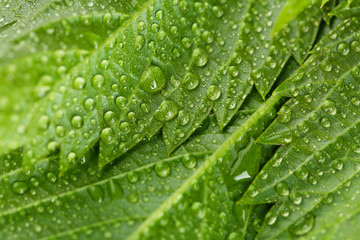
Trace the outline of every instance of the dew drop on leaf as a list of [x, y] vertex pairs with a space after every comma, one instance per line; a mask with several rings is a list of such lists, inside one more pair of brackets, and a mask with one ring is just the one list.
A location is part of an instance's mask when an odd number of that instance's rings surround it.
[[232, 232], [227, 236], [226, 240], [241, 240], [242, 238], [243, 237], [239, 234], [241, 233], [236, 232]]
[[194, 74], [190, 73], [186, 74], [185, 76], [182, 84], [185, 89], [188, 90], [192, 90], [196, 88], [199, 84], [199, 80], [198, 79]]
[[99, 74], [95, 75], [92, 79], [91, 83], [92, 83], [93, 88], [97, 89], [101, 89], [99, 88], [103, 87], [104, 82], [105, 80], [103, 75]]
[[93, 98], [89, 98], [84, 101], [84, 106], [85, 110], [89, 111], [93, 110], [95, 106], [95, 102]]
[[146, 91], [148, 93], [154, 93], [158, 92], [164, 88], [166, 84], [166, 77], [162, 69], [156, 66], [149, 66], [145, 71], [139, 83], [142, 90]]
[[208, 89], [206, 95], [207, 93], [207, 97], [211, 100], [214, 101], [218, 99], [221, 95], [221, 90], [218, 86], [214, 85], [211, 85]]
[[300, 236], [310, 232], [313, 227], [315, 222], [315, 218], [313, 214], [311, 213], [309, 213], [296, 221], [293, 225], [290, 226], [289, 231], [295, 235]]
[[73, 82], [73, 85], [74, 89], [79, 90], [81, 90], [85, 88], [86, 80], [84, 78], [80, 77], [76, 77]]
[[58, 180], [57, 179], [56, 175], [52, 172], [48, 172], [46, 175], [46, 178], [49, 179], [47, 180], [53, 183], [54, 183]]
[[161, 122], [168, 121], [176, 117], [178, 113], [178, 108], [177, 104], [173, 101], [169, 100], [164, 100], [166, 101], [162, 102], [158, 109], [155, 111], [154, 116], [154, 117], [156, 120]]
[[137, 172], [133, 171], [131, 173], [130, 171], [127, 175], [127, 177], [130, 183], [136, 183], [138, 181], [139, 177]]
[[114, 124], [116, 120], [116, 116], [114, 112], [110, 111], [107, 111], [104, 115], [104, 121], [109, 125]]
[[113, 139], [114, 135], [113, 130], [110, 128], [106, 128], [102, 130], [100, 136], [101, 140], [106, 143], [111, 143]]
[[360, 42], [355, 40], [356, 41], [353, 41], [350, 45], [351, 50], [355, 52], [359, 52], [360, 50]]
[[87, 190], [92, 200], [97, 203], [101, 203], [103, 202], [105, 198], [105, 194], [103, 189], [99, 186], [95, 185], [96, 186], [90, 186]]
[[42, 115], [44, 116], [41, 116], [38, 122], [38, 125], [39, 129], [45, 130], [46, 129], [47, 129], [50, 123], [50, 120], [48, 116], [46, 115]]
[[198, 67], [202, 67], [206, 65], [208, 60], [207, 54], [201, 49], [199, 48], [197, 48], [193, 51], [192, 56], [194, 64]]
[[166, 162], [160, 162], [156, 163], [154, 167], [156, 174], [160, 177], [165, 177], [169, 175], [171, 171], [169, 164]]
[[289, 195], [289, 190], [287, 184], [283, 182], [279, 182], [281, 183], [278, 183], [275, 187], [276, 192], [280, 195], [285, 196]]
[[179, 113], [178, 117], [178, 121], [180, 125], [184, 125], [188, 124], [189, 120], [190, 122], [190, 117], [188, 113], [186, 111], [182, 110]]
[[78, 116], [74, 116], [71, 121], [72, 128], [73, 127], [77, 129], [81, 128], [83, 124], [83, 122], [82, 117]]
[[196, 167], [197, 162], [195, 158], [196, 157], [194, 157], [190, 155], [185, 155], [182, 160], [183, 164], [186, 168], [192, 169], [192, 168]]
[[23, 181], [15, 181], [12, 185], [12, 189], [14, 193], [22, 195], [23, 194], [29, 189], [29, 187], [27, 183]]
[[301, 204], [302, 200], [302, 198], [301, 194], [297, 192], [292, 192], [294, 193], [291, 193], [289, 197], [291, 202], [292, 203], [296, 205], [297, 205]]
[[340, 44], [339, 44], [337, 49], [340, 54], [345, 56], [346, 55], [348, 54], [349, 50], [349, 48], [347, 44], [346, 43], [342, 43]]
[[265, 221], [268, 225], [272, 225], [276, 222], [277, 218], [277, 216], [274, 212], [270, 211], [269, 211], [265, 217]]

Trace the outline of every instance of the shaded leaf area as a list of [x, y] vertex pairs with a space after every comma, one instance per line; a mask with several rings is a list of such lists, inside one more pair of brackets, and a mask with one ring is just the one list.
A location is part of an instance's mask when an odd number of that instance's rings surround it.
[[[81, 19], [84, 24], [92, 24], [92, 19], [90, 15], [99, 15], [103, 20], [103, 26], [106, 30], [110, 18], [107, 16], [112, 14], [126, 16], [131, 15], [144, 4], [145, 0], [133, 1], [114, 1], [110, 4], [101, 0], [88, 1], [80, 0], [62, 0], [58, 1], [48, 0], [33, 1], [25, 0], [17, 0], [15, 1], [2, 1], [0, 4], [1, 13], [0, 14], [0, 41], [1, 42], [0, 51], [1, 61], [6, 56], [7, 59], [30, 53], [34, 53], [38, 45], [41, 45], [44, 49], [58, 46], [57, 44], [63, 41], [59, 39], [64, 39], [72, 35], [74, 38], [71, 44], [76, 45], [79, 39], [87, 36], [76, 35], [75, 32], [79, 33], [83, 27], [73, 27], [72, 22], [76, 19]], [[55, 22], [55, 27], [46, 27], [47, 32], [40, 36], [35, 33], [42, 28]], [[57, 25], [61, 25], [64, 30], [60, 38], [54, 38], [54, 37], [59, 34]], [[91, 29], [93, 32], [102, 31], [101, 27]], [[53, 36], [53, 39], [57, 39], [57, 41], [48, 42], [49, 36]], [[110, 24], [115, 26], [117, 22]], [[11, 28], [7, 27], [4, 27], [11, 25]], [[41, 41], [38, 40], [41, 36]], [[63, 49], [66, 46], [62, 45]]]
[[[80, 1], [46, 5], [32, 17], [39, 25], [34, 28], [24, 28], [31, 32], [14, 31], [24, 33], [13, 37], [5, 45], [9, 56], [17, 61], [18, 57], [36, 59], [35, 52], [60, 53], [55, 49], [62, 49], [61, 54], [80, 49], [88, 51], [88, 56], [72, 66], [56, 66], [63, 75], [54, 77], [55, 85], [38, 101], [27, 94], [27, 102], [37, 102], [34, 108], [19, 109], [13, 117], [21, 120], [14, 128], [21, 134], [6, 134], [7, 141], [2, 151], [25, 144], [24, 164], [29, 167], [43, 157], [60, 150], [61, 172], [65, 172], [95, 144], [100, 140], [100, 167], [104, 166], [146, 138], [151, 138], [162, 128], [162, 135], [170, 154], [195, 131], [213, 108], [221, 129], [225, 127], [239, 108], [254, 84], [264, 98], [281, 71], [291, 53], [299, 63], [303, 63], [315, 38], [321, 18], [316, 4], [309, 7], [295, 19], [276, 37], [271, 37], [271, 29], [286, 1], [243, 2], [231, 1], [221, 4], [214, 1], [196, 3], [184, 1], [171, 3], [153, 0], [131, 6], [130, 2], [100, 4], [96, 2], [91, 6]], [[49, 23], [42, 21], [56, 11], [68, 11], [69, 15], [64, 14], [65, 18], [55, 18]], [[36, 84], [42, 72], [38, 69], [32, 76], [32, 84]], [[8, 97], [4, 97], [4, 108], [13, 109]], [[106, 5], [113, 10], [103, 14], [98, 11]], [[73, 13], [67, 8], [76, 9], [82, 16]], [[11, 69], [10, 65], [4, 65], [5, 72]], [[14, 89], [14, 95], [18, 96], [13, 84], [9, 89]], [[13, 30], [20, 25], [14, 24]], [[27, 48], [30, 43], [33, 47]], [[211, 21], [206, 20], [211, 16]]]
[[[251, 160], [256, 167], [266, 160], [262, 155], [254, 156], [250, 153], [257, 151], [258, 147], [253, 148], [253, 142], [247, 143], [243, 141], [228, 147], [222, 160], [209, 163], [207, 159], [240, 126], [249, 119], [251, 109], [241, 110], [225, 131], [220, 132], [213, 116], [197, 131], [196, 135], [192, 137], [169, 157], [163, 140], [158, 134], [148, 142], [143, 142], [106, 168], [102, 172], [98, 171], [96, 163], [98, 154], [95, 150], [90, 150], [76, 166], [58, 178], [57, 156], [38, 162], [31, 171], [21, 172], [22, 153], [16, 151], [1, 157], [0, 172], [1, 176], [0, 209], [1, 239], [26, 239], [30, 238], [45, 239], [66, 239], [70, 238], [87, 239], [111, 238], [122, 239], [163, 239], [190, 239], [214, 239], [247, 237], [245, 239], [253, 239], [257, 229], [253, 229], [257, 222], [261, 222], [266, 210], [266, 206], [255, 206], [251, 208], [241, 209], [234, 207], [233, 199], [237, 197], [226, 189], [235, 181], [240, 185], [249, 183], [249, 178], [253, 178], [258, 170], [258, 166], [245, 177], [238, 177]], [[248, 107], [257, 106], [260, 102], [256, 99], [249, 102]], [[262, 131], [264, 123], [259, 122], [257, 131]], [[269, 156], [273, 150], [270, 148], [262, 152]], [[241, 157], [244, 164], [235, 163]], [[229, 171], [239, 173], [239, 175], [229, 174]], [[202, 174], [198, 174], [200, 169]]]
[[[0, 78], [2, 82], [0, 106], [0, 135], [2, 139], [8, 139], [0, 142], [0, 152], [4, 153], [9, 149], [14, 149], [22, 145], [27, 141], [24, 137], [24, 133], [29, 122], [32, 116], [38, 107], [37, 103], [46, 96], [61, 79], [75, 66], [80, 62], [84, 61], [84, 57], [86, 56], [107, 38], [116, 29], [121, 25], [128, 15], [115, 14], [111, 15], [103, 14], [95, 14], [91, 15], [82, 15], [81, 19], [76, 17], [48, 24], [35, 30], [31, 34], [10, 43], [16, 45], [12, 48], [6, 44], [0, 45], [5, 47], [7, 51], [16, 49], [0, 61], [4, 61], [0, 67]], [[118, 21], [115, 21], [110, 24], [106, 24], [106, 19], [112, 20], [111, 16]]]
[[353, 17], [357, 17], [359, 15], [360, 11], [360, 3], [357, 1], [353, 1], [349, 2], [343, 1], [334, 8], [330, 13], [330, 15], [343, 18]]
[[[346, 196], [351, 196], [355, 199], [357, 195], [356, 190], [346, 191], [357, 179], [359, 169], [358, 160], [359, 156], [358, 145], [359, 106], [358, 95], [360, 70], [359, 66], [360, 56], [360, 45], [357, 33], [359, 29], [359, 21], [355, 19], [348, 19], [339, 25], [315, 46], [314, 53], [304, 65], [292, 76], [278, 87], [273, 94], [292, 97], [281, 109], [278, 117], [270, 126], [256, 141], [276, 145], [282, 145], [252, 183], [240, 202], [252, 204], [277, 202], [267, 215], [265, 222], [258, 235], [257, 239], [286, 239], [290, 237], [302, 236], [306, 239], [319, 233], [324, 229], [343, 221], [350, 217], [345, 214], [347, 206], [353, 210], [354, 204], [347, 204], [351, 200]], [[330, 203], [336, 201], [336, 208]], [[349, 27], [345, 31], [344, 26]]]

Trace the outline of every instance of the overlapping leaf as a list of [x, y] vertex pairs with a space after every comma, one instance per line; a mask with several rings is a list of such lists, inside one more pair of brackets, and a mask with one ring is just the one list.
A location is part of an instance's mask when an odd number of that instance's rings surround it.
[[[278, 119], [259, 137], [258, 141], [269, 144], [283, 145], [264, 168], [245, 195], [242, 202], [255, 203], [278, 202], [267, 216], [267, 223], [262, 228], [259, 239], [280, 238], [286, 238], [296, 235], [304, 235], [313, 228], [316, 215], [316, 227], [319, 231], [349, 217], [344, 214], [335, 219], [331, 222], [326, 214], [335, 214], [334, 211], [319, 210], [319, 208], [326, 208], [326, 204], [332, 201], [333, 196], [339, 191], [343, 191], [350, 186], [350, 181], [356, 181], [358, 170], [358, 136], [359, 106], [358, 98], [359, 80], [360, 43], [358, 38], [359, 24], [358, 19], [350, 19], [343, 22], [315, 47], [314, 53], [302, 68], [275, 90], [274, 95], [294, 96], [281, 108]], [[316, 235], [317, 231], [313, 230], [310, 234]], [[355, 190], [351, 190], [355, 198]], [[346, 197], [342, 194], [339, 198]]]
[[[17, 152], [2, 157], [0, 167], [1, 176], [0, 209], [1, 239], [15, 238], [20, 239], [55, 239], [81, 238], [142, 239], [166, 238], [185, 239], [191, 238], [202, 239], [238, 238], [246, 235], [247, 239], [252, 239], [256, 233], [251, 224], [253, 220], [261, 221], [267, 206], [242, 209], [238, 207], [233, 207], [232, 194], [226, 187], [236, 184], [246, 186], [257, 173], [260, 163], [265, 160], [261, 154], [255, 158], [251, 154], [246, 157], [246, 152], [255, 152], [260, 148], [244, 142], [233, 145], [223, 145], [223, 141], [233, 135], [235, 130], [249, 118], [249, 110], [243, 110], [222, 134], [212, 115], [209, 120], [187, 143], [182, 145], [171, 157], [167, 156], [165, 144], [157, 134], [150, 142], [140, 144], [102, 172], [97, 171], [96, 161], [98, 154], [92, 150], [87, 154], [77, 166], [58, 178], [59, 169], [55, 160], [43, 160], [37, 163], [32, 171], [25, 173], [21, 171], [21, 155]], [[218, 149], [227, 154], [222, 161], [209, 161]], [[239, 175], [248, 165], [251, 160], [256, 167], [247, 176]], [[244, 148], [240, 153], [243, 163], [235, 164], [239, 148]], [[271, 148], [262, 150], [268, 155], [272, 152]], [[259, 132], [263, 131], [259, 124]], [[233, 211], [243, 215], [233, 214]]]
[[[43, 4], [43, 10], [28, 17], [38, 23], [25, 30], [27, 17], [21, 17], [12, 28], [22, 34], [7, 37], [6, 50], [14, 60], [33, 52], [51, 51], [60, 48], [65, 52], [71, 49], [83, 49], [89, 51], [87, 57], [71, 66], [58, 66], [65, 75], [55, 76], [56, 83], [30, 113], [20, 108], [19, 116], [32, 116], [30, 121], [26, 118], [18, 117], [22, 122], [15, 128], [26, 129], [25, 134], [5, 135], [9, 140], [3, 149], [25, 144], [25, 166], [29, 167], [39, 159], [59, 149], [61, 170], [65, 171], [91, 147], [100, 140], [100, 167], [104, 166], [146, 138], [150, 138], [162, 128], [163, 135], [169, 154], [190, 136], [213, 109], [220, 125], [223, 129], [239, 108], [254, 83], [263, 97], [267, 94], [290, 55], [289, 47], [298, 63], [303, 62], [315, 38], [320, 21], [319, 6], [315, 4], [306, 9], [278, 35], [272, 37], [271, 30], [286, 1], [280, 1], [248, 2], [229, 1], [222, 4], [215, 2], [196, 3], [184, 1], [172, 3], [157, 1], [138, 2], [135, 7], [133, 2], [106, 4], [109, 12], [100, 15], [101, 3], [63, 2]], [[66, 12], [64, 18], [55, 18], [53, 22], [44, 25], [45, 20], [58, 10]], [[6, 14], [4, 25], [17, 17]], [[53, 39], [58, 39], [63, 35], [68, 36], [59, 42], [52, 45]], [[17, 12], [29, 5], [25, 3], [11, 12]], [[89, 29], [99, 29], [92, 36]], [[35, 43], [34, 48], [26, 49], [30, 43]], [[30, 78], [35, 79], [41, 73], [37, 72]], [[102, 25], [110, 26], [103, 30]], [[57, 55], [65, 53], [56, 51]], [[31, 60], [36, 57], [30, 55]], [[211, 21], [206, 20], [211, 16]]]

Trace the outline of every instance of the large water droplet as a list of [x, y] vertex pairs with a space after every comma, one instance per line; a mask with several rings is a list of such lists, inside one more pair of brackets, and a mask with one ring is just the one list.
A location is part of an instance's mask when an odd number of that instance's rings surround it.
[[160, 177], [165, 177], [169, 175], [171, 171], [169, 164], [166, 162], [160, 162], [156, 163], [154, 167], [156, 174]]
[[161, 122], [166, 121], [168, 121], [176, 117], [178, 113], [178, 107], [176, 103], [170, 100], [165, 100], [154, 113], [154, 118], [159, 121]]
[[311, 213], [309, 213], [296, 221], [293, 225], [290, 226], [289, 231], [295, 235], [300, 236], [310, 232], [313, 227], [315, 222], [315, 218], [313, 214]]
[[165, 87], [166, 81], [166, 77], [162, 69], [156, 66], [151, 66], [146, 69], [140, 81], [140, 88], [149, 93], [154, 93], [158, 92]]
[[105, 195], [103, 189], [99, 186], [90, 186], [87, 190], [92, 200], [97, 203], [102, 203], [104, 201]]
[[201, 67], [205, 66], [208, 60], [207, 54], [201, 49], [200, 48], [196, 48], [193, 52], [192, 55], [193, 61], [196, 66]]
[[185, 76], [182, 84], [184, 88], [188, 90], [192, 90], [196, 88], [199, 84], [199, 80], [198, 79], [194, 74], [190, 73], [186, 74]]
[[12, 185], [12, 189], [14, 193], [22, 195], [23, 194], [29, 189], [29, 187], [27, 183], [23, 181], [15, 181]]
[[82, 127], [83, 123], [82, 117], [78, 116], [74, 116], [71, 121], [72, 128], [73, 127], [78, 129]]
[[103, 75], [99, 74], [95, 75], [92, 79], [92, 86], [96, 89], [100, 89], [103, 85], [105, 80]]
[[102, 130], [100, 136], [101, 140], [106, 143], [111, 143], [114, 137], [114, 134], [112, 129], [110, 128], [106, 128]]
[[208, 88], [207, 92], [207, 96], [210, 100], [214, 101], [218, 99], [221, 95], [221, 90], [218, 86], [214, 85], [212, 85]]
[[73, 82], [73, 85], [74, 89], [79, 90], [80, 90], [84, 89], [86, 82], [86, 80], [84, 78], [80, 77], [76, 77]]

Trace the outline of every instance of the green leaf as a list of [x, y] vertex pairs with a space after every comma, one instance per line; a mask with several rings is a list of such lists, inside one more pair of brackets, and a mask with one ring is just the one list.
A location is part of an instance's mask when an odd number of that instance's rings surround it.
[[[25, 145], [24, 166], [29, 168], [40, 159], [59, 150], [61, 173], [65, 172], [95, 144], [100, 141], [99, 164], [101, 168], [136, 145], [145, 138], [151, 139], [160, 129], [169, 154], [185, 141], [200, 125], [213, 108], [220, 127], [224, 128], [236, 113], [254, 84], [264, 98], [268, 92], [290, 56], [289, 46], [295, 59], [301, 64], [306, 57], [315, 38], [321, 17], [317, 5], [312, 5], [291, 22], [288, 28], [283, 30], [281, 35], [272, 38], [270, 33], [285, 1], [266, 1], [263, 6], [252, 2], [230, 1], [221, 5], [214, 3], [189, 3], [185, 1], [175, 4], [154, 0], [145, 2], [110, 3], [100, 13], [101, 3], [86, 4], [81, 2], [60, 2], [44, 4], [42, 10], [18, 19], [4, 41], [4, 52], [20, 66], [19, 58], [29, 58], [30, 63], [36, 58], [33, 52], [49, 54], [53, 51], [58, 62], [69, 51], [79, 51], [88, 53], [80, 61], [65, 65], [56, 66], [58, 75], [53, 76], [52, 85], [40, 100], [27, 95], [23, 102], [36, 102], [35, 107], [17, 110], [19, 122], [13, 128], [22, 130], [12, 136], [4, 123], [4, 136], [10, 140], [2, 148], [2, 152]], [[29, 78], [35, 82], [38, 76], [44, 73], [39, 70], [31, 69]], [[14, 90], [13, 99], [23, 94], [15, 86], [8, 86]], [[49, 22], [45, 21], [56, 11], [64, 12]], [[4, 64], [4, 71], [16, 71], [16, 66]], [[15, 12], [34, 5], [28, 4], [13, 8]], [[28, 26], [28, 18], [34, 18], [36, 28]], [[5, 24], [15, 18], [11, 14], [6, 16]], [[14, 106], [4, 106], [10, 113]], [[53, 39], [63, 39], [53, 44]], [[6, 97], [4, 105], [11, 101]], [[212, 21], [205, 21], [210, 15]], [[8, 122], [8, 115], [2, 122]]]
[[[233, 139], [238, 127], [244, 124], [249, 119], [249, 113], [239, 113], [226, 130], [221, 134], [213, 116], [210, 116], [207, 126], [200, 130], [168, 158], [165, 145], [158, 134], [149, 142], [140, 144], [101, 172], [97, 170], [96, 163], [98, 153], [92, 150], [86, 154], [80, 163], [59, 178], [56, 157], [51, 160], [45, 159], [37, 163], [31, 172], [21, 172], [21, 155], [16, 151], [11, 155], [6, 155], [1, 158], [1, 172], [0, 225], [9, 227], [1, 227], [0, 236], [4, 239], [10, 238], [65, 239], [73, 237], [82, 238], [150, 239], [169, 236], [178, 239], [191, 237], [201, 239], [247, 236], [253, 238], [256, 230], [252, 230], [252, 220], [260, 221], [266, 210], [265, 206], [245, 208], [244, 219], [235, 217], [233, 211], [239, 213], [243, 211], [237, 207], [233, 210], [234, 203], [231, 199], [224, 180], [235, 160], [231, 155], [226, 154], [222, 161], [217, 161], [213, 154], [222, 152], [237, 153], [236, 149], [244, 144], [229, 145], [229, 139]], [[252, 149], [252, 142], [249, 146], [245, 145], [244, 149]], [[243, 161], [250, 161], [244, 156]], [[234, 181], [240, 181], [235, 177]]]
[[343, 1], [334, 8], [330, 13], [331, 15], [339, 17], [357, 17], [360, 11], [360, 4], [358, 1], [352, 2], [354, 1], [349, 1], [347, 2]]
[[[263, 226], [257, 239], [265, 239], [282, 238], [292, 234], [303, 235], [311, 230], [310, 234], [317, 234], [312, 229], [316, 218], [316, 227], [320, 232], [329, 221], [329, 217], [323, 215], [329, 212], [318, 209], [331, 194], [339, 189], [346, 188], [350, 179], [354, 179], [358, 172], [357, 131], [359, 119], [358, 115], [359, 111], [357, 100], [360, 58], [358, 45], [360, 46], [358, 37], [359, 23], [357, 19], [346, 20], [335, 29], [316, 46], [314, 53], [304, 65], [298, 71], [275, 90], [274, 94], [293, 96], [281, 109], [278, 117], [257, 141], [268, 144], [283, 145], [266, 165], [244, 195], [241, 202], [246, 203], [255, 203], [278, 202], [267, 216], [267, 224]], [[324, 224], [317, 220], [324, 216]], [[345, 25], [348, 26], [346, 33], [342, 30]], [[344, 218], [345, 214], [340, 216], [339, 221]], [[328, 214], [334, 214], [333, 210]]]

